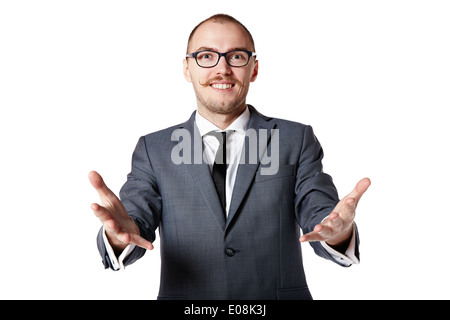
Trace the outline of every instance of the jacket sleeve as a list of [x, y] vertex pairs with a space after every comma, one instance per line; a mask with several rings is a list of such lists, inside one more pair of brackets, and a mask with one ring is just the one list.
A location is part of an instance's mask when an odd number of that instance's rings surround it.
[[[153, 169], [147, 150], [146, 137], [141, 137], [138, 142], [132, 157], [132, 171], [128, 174], [126, 182], [120, 191], [120, 198], [129, 215], [135, 222], [139, 228], [141, 236], [152, 243], [156, 237], [155, 233], [160, 221], [162, 204], [161, 199]], [[98, 248], [103, 260], [104, 268], [112, 268], [111, 261], [106, 251], [100, 229], [97, 239]], [[124, 261], [124, 266], [130, 265], [143, 256], [146, 250], [136, 246], [134, 250], [128, 255]]]
[[[317, 224], [320, 224], [332, 211], [339, 201], [338, 193], [331, 177], [327, 174], [323, 172], [322, 160], [324, 155], [323, 150], [319, 142], [315, 136], [311, 126], [306, 126], [304, 130], [302, 146], [298, 164], [295, 189], [295, 195], [296, 217], [304, 234], [311, 232]], [[317, 255], [330, 260], [339, 264], [322, 245], [320, 242], [310, 242], [310, 243]], [[357, 233], [355, 238], [358, 239]]]

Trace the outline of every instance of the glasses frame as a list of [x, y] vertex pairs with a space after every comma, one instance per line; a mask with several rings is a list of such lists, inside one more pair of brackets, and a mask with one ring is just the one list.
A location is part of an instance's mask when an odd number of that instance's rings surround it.
[[[237, 49], [222, 53], [212, 50], [204, 50], [191, 53], [187, 54], [185, 58], [194, 58], [198, 66], [202, 68], [212, 68], [218, 65], [219, 62], [222, 56], [224, 57], [227, 64], [231, 67], [239, 68], [247, 66], [249, 62], [251, 57], [254, 56], [256, 57], [256, 52], [249, 51], [241, 49]], [[206, 67], [200, 65], [197, 59], [198, 54], [199, 54], [204, 52], [212, 52], [218, 54], [219, 56], [215, 65]], [[227, 54], [228, 54], [234, 52], [246, 52], [248, 55], [248, 60], [246, 64], [242, 66], [234, 66], [230, 64], [227, 58]]]

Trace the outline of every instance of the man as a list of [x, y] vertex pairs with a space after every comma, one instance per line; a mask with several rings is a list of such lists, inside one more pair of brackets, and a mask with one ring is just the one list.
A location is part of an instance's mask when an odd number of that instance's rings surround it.
[[[228, 15], [216, 15], [200, 23], [192, 32], [188, 42], [187, 55], [184, 61], [184, 73], [186, 80], [192, 83], [197, 98], [197, 110], [187, 122], [140, 138], [132, 158], [132, 170], [120, 193], [121, 201], [109, 190], [98, 173], [90, 172], [89, 179], [101, 197], [101, 205], [92, 203], [92, 209], [103, 225], [98, 237], [98, 246], [105, 268], [121, 269], [143, 256], [147, 249], [152, 250], [158, 227], [161, 241], [161, 278], [158, 299], [311, 299], [302, 265], [301, 242], [310, 242], [316, 253], [343, 266], [359, 263], [358, 234], [354, 220], [357, 203], [371, 183], [367, 178], [360, 181], [352, 192], [340, 201], [330, 176], [322, 172], [322, 149], [311, 128], [302, 124], [264, 116], [245, 103], [250, 83], [257, 79], [258, 69], [253, 39], [249, 31], [238, 21]], [[300, 225], [304, 234], [300, 237]]]

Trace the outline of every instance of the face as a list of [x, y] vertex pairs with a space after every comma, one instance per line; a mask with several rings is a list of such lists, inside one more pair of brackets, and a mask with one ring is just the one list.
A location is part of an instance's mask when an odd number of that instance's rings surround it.
[[[230, 114], [243, 111], [246, 104], [246, 98], [249, 88], [250, 83], [256, 80], [258, 69], [258, 63], [255, 59], [255, 57], [251, 57], [248, 66], [238, 68], [229, 66], [224, 57], [221, 57], [219, 62], [214, 68], [202, 68], [198, 66], [194, 58], [189, 58], [184, 61], [184, 73], [186, 80], [192, 83], [196, 95], [199, 111], [203, 111], [216, 114]], [[223, 53], [236, 49], [245, 49], [248, 51], [254, 51], [249, 38], [245, 31], [238, 25], [234, 23], [217, 23], [209, 21], [200, 26], [196, 31], [189, 45], [189, 53], [204, 50], [211, 50]]]

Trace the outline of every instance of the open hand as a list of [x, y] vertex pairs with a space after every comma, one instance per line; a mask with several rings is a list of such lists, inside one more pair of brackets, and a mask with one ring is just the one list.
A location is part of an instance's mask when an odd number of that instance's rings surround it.
[[353, 231], [353, 223], [355, 216], [356, 207], [360, 199], [370, 186], [371, 182], [369, 178], [364, 178], [358, 182], [354, 190], [340, 201], [326, 219], [321, 223], [314, 227], [313, 231], [300, 237], [300, 242], [319, 241], [325, 241], [329, 246], [337, 248], [348, 245], [351, 239]]
[[91, 183], [98, 193], [101, 200], [101, 205], [95, 203], [91, 204], [91, 208], [102, 223], [109, 241], [114, 250], [121, 251], [129, 244], [132, 243], [140, 247], [151, 250], [153, 249], [152, 243], [141, 237], [138, 227], [130, 217], [122, 203], [116, 195], [107, 187], [102, 178], [97, 172], [91, 171], [88, 176]]

